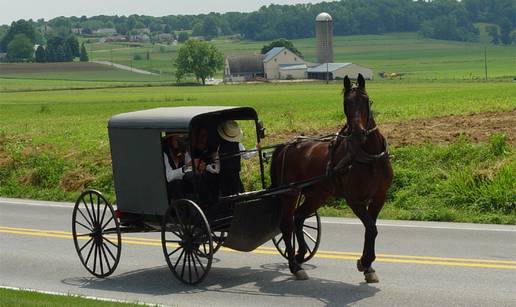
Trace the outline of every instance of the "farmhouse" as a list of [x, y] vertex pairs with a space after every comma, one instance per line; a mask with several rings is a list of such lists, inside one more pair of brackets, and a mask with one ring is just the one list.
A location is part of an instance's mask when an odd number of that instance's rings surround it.
[[304, 78], [305, 72], [298, 72], [304, 68], [306, 72], [306, 64], [304, 60], [294, 53], [284, 47], [276, 47], [262, 55], [251, 55], [229, 56], [225, 60], [224, 80], [228, 82], [234, 82], [254, 80], [258, 77], [265, 78], [269, 80], [286, 79], [289, 74], [286, 70], [290, 70], [290, 75], [294, 74], [298, 78]]
[[98, 30], [94, 31], [94, 34], [99, 35], [108, 36], [112, 35], [116, 35], [117, 33], [116, 29], [114, 28], [99, 28]]
[[254, 80], [258, 78], [264, 78], [268, 80], [318, 79], [325, 80], [327, 79], [332, 80], [342, 78], [347, 75], [355, 80], [360, 72], [366, 79], [373, 79], [373, 70], [351, 63], [311, 63], [306, 61], [291, 51], [284, 47], [275, 47], [263, 55], [250, 55], [228, 56], [225, 61], [224, 82], [238, 82]]

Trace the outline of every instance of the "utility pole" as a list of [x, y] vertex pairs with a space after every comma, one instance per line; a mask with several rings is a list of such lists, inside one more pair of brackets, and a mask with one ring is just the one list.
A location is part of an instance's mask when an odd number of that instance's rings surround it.
[[488, 78], [488, 74], [487, 61], [487, 48], [488, 47], [484, 46], [484, 58], [485, 74], [485, 79], [487, 82]]
[[326, 84], [330, 83], [329, 82], [329, 69], [328, 65], [329, 65], [327, 61], [326, 64], [326, 69], [327, 67], [326, 74]]

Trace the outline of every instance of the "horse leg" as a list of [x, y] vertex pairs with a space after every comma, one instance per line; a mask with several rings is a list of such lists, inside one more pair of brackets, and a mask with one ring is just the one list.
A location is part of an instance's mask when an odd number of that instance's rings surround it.
[[375, 253], [375, 239], [377, 235], [376, 219], [373, 219], [364, 203], [350, 203], [350, 206], [353, 211], [361, 221], [365, 227], [365, 231], [363, 253], [361, 258], [357, 260], [357, 268], [360, 272], [364, 272], [366, 282], [371, 283], [379, 282], [378, 277], [371, 265], [376, 258]]
[[296, 237], [299, 245], [297, 253], [295, 257], [296, 261], [300, 264], [304, 262], [305, 256], [308, 250], [303, 230], [303, 226], [305, 221], [307, 217], [314, 213], [318, 209], [320, 204], [324, 203], [327, 197], [324, 193], [320, 192], [316, 194], [305, 194], [305, 199], [301, 205], [297, 209], [295, 215], [295, 227]]
[[292, 242], [293, 242], [292, 237], [295, 227], [294, 220], [295, 200], [290, 201], [292, 204], [289, 208], [283, 215], [283, 217], [280, 226], [281, 232], [282, 230], [283, 239], [285, 242], [286, 250], [289, 266], [291, 273], [295, 275], [297, 280], [304, 280], [309, 278], [305, 271], [301, 267], [295, 260], [295, 251]]

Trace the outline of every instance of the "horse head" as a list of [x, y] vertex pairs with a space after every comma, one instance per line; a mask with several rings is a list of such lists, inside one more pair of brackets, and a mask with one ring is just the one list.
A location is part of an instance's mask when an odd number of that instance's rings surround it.
[[357, 84], [353, 85], [350, 79], [346, 75], [343, 82], [344, 84], [344, 95], [343, 102], [344, 112], [347, 121], [346, 126], [351, 136], [351, 141], [355, 143], [361, 144], [365, 143], [368, 134], [371, 117], [370, 102], [365, 87], [365, 80], [361, 73], [359, 74], [357, 80]]

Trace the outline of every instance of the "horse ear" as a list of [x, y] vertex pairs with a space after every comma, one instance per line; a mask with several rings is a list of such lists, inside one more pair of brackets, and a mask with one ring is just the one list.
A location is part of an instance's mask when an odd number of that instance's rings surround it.
[[346, 75], [343, 80], [344, 90], [347, 91], [351, 89], [352, 88], [352, 84], [350, 79], [349, 79], [347, 75]]
[[365, 80], [362, 74], [359, 73], [358, 76], [357, 80], [358, 82], [358, 87], [365, 90]]

